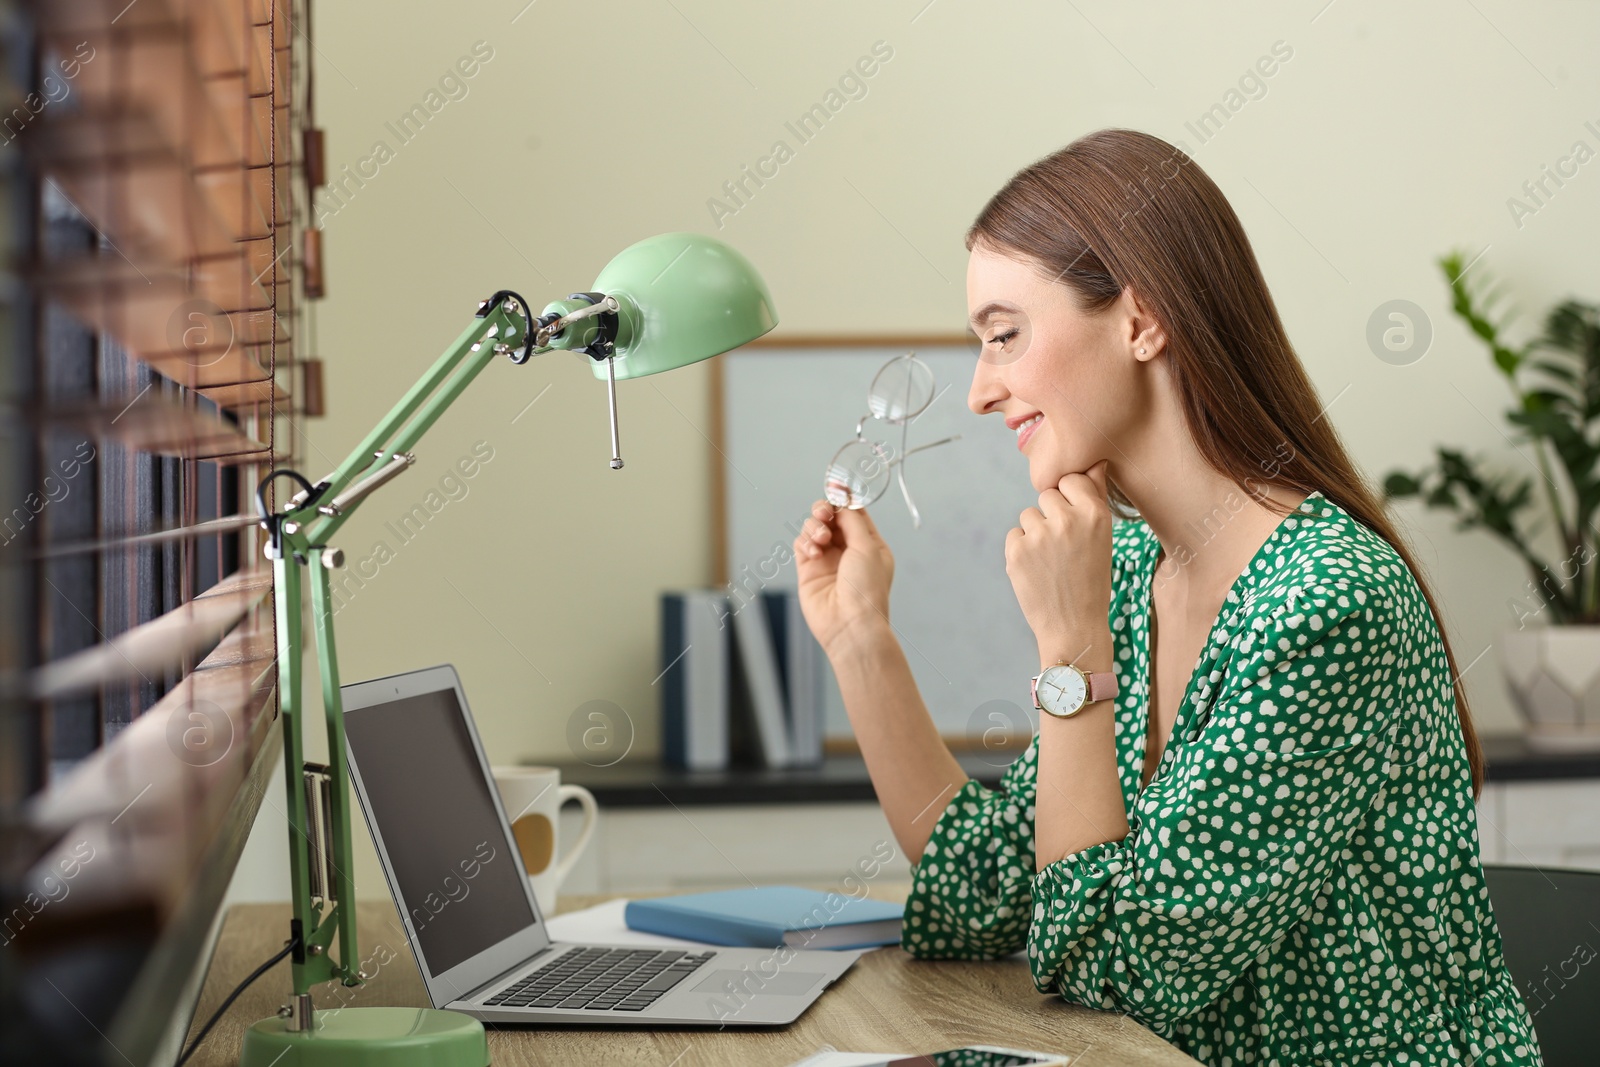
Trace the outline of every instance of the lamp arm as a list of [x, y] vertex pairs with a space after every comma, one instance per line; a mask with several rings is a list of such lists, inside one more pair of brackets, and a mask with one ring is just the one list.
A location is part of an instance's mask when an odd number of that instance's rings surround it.
[[[334, 607], [331, 571], [342, 565], [343, 554], [327, 542], [369, 494], [412, 465], [411, 448], [497, 354], [522, 363], [536, 348], [530, 335], [542, 324], [517, 294], [503, 290], [482, 303], [474, 320], [334, 471], [314, 486], [296, 471], [274, 470], [257, 486], [257, 503], [272, 538], [267, 547], [274, 566], [279, 705], [284, 722], [285, 781], [289, 828], [292, 910], [290, 937], [297, 943], [291, 956], [294, 997], [286, 1012], [289, 1030], [312, 1027], [311, 990], [318, 983], [335, 980], [354, 986], [362, 982], [354, 905], [348, 765], [345, 750], [343, 712], [333, 624]], [[318, 659], [328, 750], [327, 765], [307, 764], [304, 755], [305, 708], [301, 693], [304, 644], [301, 621], [303, 566], [310, 570], [313, 637]], [[301, 487], [280, 512], [266, 510], [267, 484], [280, 477], [291, 477]], [[330, 787], [318, 790], [321, 778]], [[314, 807], [324, 806], [319, 820]]]
[[[528, 325], [519, 302], [503, 301], [481, 312], [412, 387], [325, 481], [329, 486], [323, 497], [335, 496], [360, 475], [385, 464], [390, 456], [408, 451], [496, 354], [508, 354], [513, 338], [519, 342]], [[324, 516], [322, 520], [312, 520], [312, 540], [325, 540], [342, 522], [342, 516]]]

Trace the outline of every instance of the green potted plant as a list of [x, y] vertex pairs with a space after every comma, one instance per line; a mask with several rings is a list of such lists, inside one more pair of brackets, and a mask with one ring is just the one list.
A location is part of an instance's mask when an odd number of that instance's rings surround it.
[[[1384, 479], [1385, 500], [1421, 497], [1428, 507], [1452, 510], [1459, 518], [1457, 530], [1483, 529], [1502, 541], [1525, 563], [1530, 576], [1521, 599], [1510, 601], [1513, 626], [1500, 634], [1496, 645], [1513, 700], [1526, 723], [1529, 743], [1537, 747], [1600, 749], [1600, 533], [1595, 524], [1600, 505], [1600, 306], [1569, 299], [1549, 310], [1541, 334], [1517, 346], [1503, 332], [1510, 316], [1492, 310], [1502, 294], [1489, 284], [1476, 294], [1467, 285], [1459, 251], [1437, 260], [1451, 288], [1454, 311], [1484, 343], [1513, 395], [1514, 407], [1505, 413], [1517, 436], [1509, 439], [1538, 473], [1490, 474], [1463, 451], [1437, 447], [1437, 462], [1420, 472], [1391, 471]], [[1553, 522], [1560, 555], [1551, 563], [1534, 551], [1529, 542], [1547, 528], [1541, 524], [1525, 529], [1519, 519], [1537, 500], [1545, 502], [1545, 517]], [[1519, 446], [1531, 443], [1533, 458]]]

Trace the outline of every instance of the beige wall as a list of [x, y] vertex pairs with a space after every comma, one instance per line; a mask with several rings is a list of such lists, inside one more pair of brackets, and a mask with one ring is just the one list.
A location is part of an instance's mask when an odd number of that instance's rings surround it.
[[[1437, 442], [1489, 453], [1511, 474], [1532, 470], [1502, 439], [1505, 392], [1481, 350], [1450, 316], [1434, 257], [1454, 246], [1488, 251], [1479, 270], [1505, 279], [1529, 320], [1562, 295], [1600, 296], [1593, 241], [1600, 222], [1600, 162], [1589, 162], [1519, 227], [1506, 201], [1581, 140], [1600, 149], [1600, 69], [1591, 61], [1600, 15], [1595, 4], [1421, 3], [1176, 4], [740, 3], [722, 0], [580, 4], [523, 0], [458, 0], [453, 4], [317, 5], [317, 110], [335, 177], [369, 159], [366, 183], [324, 206], [329, 296], [317, 310], [317, 351], [327, 362], [328, 418], [312, 423], [302, 451], [313, 475], [331, 467], [463, 328], [480, 297], [506, 286], [542, 302], [587, 287], [610, 256], [633, 241], [668, 229], [711, 232], [747, 253], [770, 281], [785, 333], [960, 331], [965, 314], [963, 229], [1016, 168], [1101, 125], [1127, 125], [1184, 142], [1242, 216], [1295, 341], [1336, 423], [1370, 475], [1423, 461]], [[577, 356], [553, 353], [521, 368], [496, 363], [421, 444], [415, 469], [368, 502], [340, 538], [352, 563], [371, 557], [380, 539], [393, 554], [337, 617], [346, 681], [448, 661], [461, 669], [492, 759], [567, 758], [567, 719], [586, 700], [611, 700], [631, 713], [641, 753], [656, 750], [657, 591], [712, 579], [710, 364], [619, 386], [624, 471], [607, 469], [606, 393]], [[1444, 514], [1402, 510], [1438, 588], [1464, 664], [1488, 646], [1525, 578], [1509, 553], [1481, 534], [1457, 535]], [[1413, 299], [1431, 315], [1436, 337], [1425, 359], [1402, 369], [1377, 361], [1363, 339], [1369, 313], [1390, 298]], [[1293, 53], [1208, 144], [1186, 129], [1281, 40]], [[786, 129], [880, 41], [893, 53], [807, 144]], [[480, 440], [493, 454], [408, 544], [385, 526], [419, 503]], [[493, 53], [407, 144], [389, 129], [481, 40]], [[707, 202], [784, 140], [792, 154], [739, 210], [716, 221]], [[1515, 727], [1492, 651], [1467, 676], [1485, 730]]]

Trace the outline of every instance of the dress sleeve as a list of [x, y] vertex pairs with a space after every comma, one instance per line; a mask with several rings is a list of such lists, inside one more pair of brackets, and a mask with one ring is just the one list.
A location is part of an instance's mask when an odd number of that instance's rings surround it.
[[1150, 1023], [1170, 1023], [1225, 996], [1252, 963], [1301, 921], [1387, 780], [1397, 658], [1388, 647], [1394, 618], [1387, 597], [1341, 583], [1322, 588], [1254, 617], [1234, 641], [1234, 663], [1221, 683], [1203, 732], [1141, 793], [1123, 839], [1094, 845], [1045, 867], [1033, 881], [1028, 953], [1036, 988], [1091, 1007], [1124, 1011]]
[[1034, 868], [1033, 809], [1038, 739], [1008, 767], [995, 791], [972, 779], [964, 784], [940, 814], [919, 863], [913, 868], [902, 931], [902, 947], [912, 955], [925, 958], [995, 959], [1023, 950], [1027, 939]]
[[[1021, 951], [1027, 944], [1035, 869], [1034, 830], [1038, 738], [1008, 767], [995, 791], [975, 781], [967, 781], [940, 814], [920, 862], [912, 868], [912, 886], [907, 899], [901, 946], [915, 956], [929, 958], [995, 958]], [[1143, 520], [1117, 523], [1113, 530], [1113, 600], [1108, 617], [1114, 621], [1127, 597], [1138, 592], [1128, 578], [1138, 571], [1142, 556], [1155, 542]]]

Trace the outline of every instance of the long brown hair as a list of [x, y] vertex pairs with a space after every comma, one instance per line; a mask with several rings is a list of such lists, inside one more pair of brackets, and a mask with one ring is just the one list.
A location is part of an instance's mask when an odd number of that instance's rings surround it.
[[[1484, 761], [1464, 686], [1432, 592], [1407, 545], [1341, 443], [1288, 337], [1242, 225], [1220, 190], [1185, 152], [1152, 135], [1113, 127], [1090, 133], [1019, 171], [986, 205], [965, 236], [969, 251], [979, 241], [1000, 252], [1024, 254], [1071, 290], [1080, 309], [1091, 314], [1106, 310], [1129, 285], [1165, 329], [1166, 354], [1189, 430], [1205, 460], [1271, 511], [1275, 503], [1246, 485], [1282, 485], [1307, 493], [1316, 489], [1390, 544], [1411, 571], [1432, 610], [1448, 659], [1475, 798], [1481, 793]], [[1107, 487], [1114, 512], [1123, 519], [1137, 516], [1130, 500], [1112, 483]], [[1271, 477], [1259, 477], [1269, 462]]]

